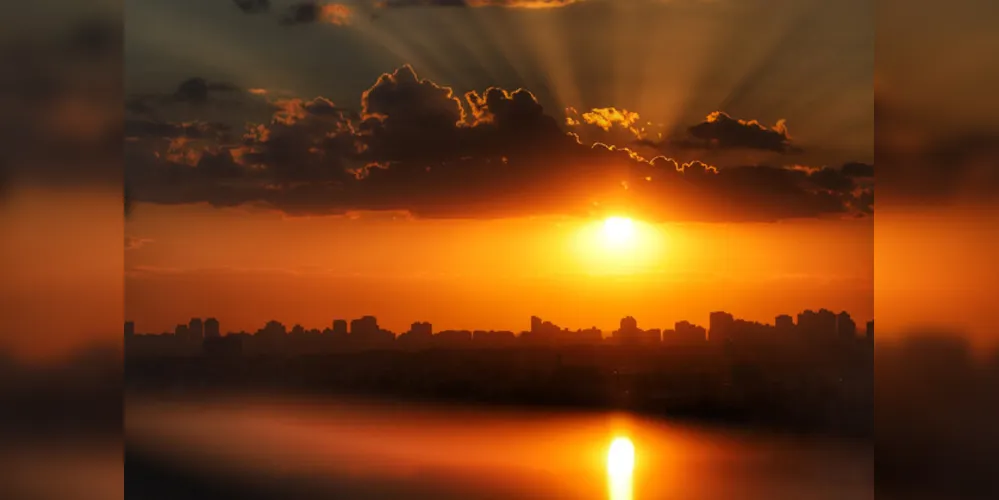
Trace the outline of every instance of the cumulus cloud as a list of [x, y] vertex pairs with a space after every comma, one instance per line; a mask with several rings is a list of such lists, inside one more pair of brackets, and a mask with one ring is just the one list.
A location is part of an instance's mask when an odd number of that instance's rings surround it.
[[613, 107], [595, 108], [590, 111], [579, 114], [576, 109], [571, 107], [566, 110], [566, 125], [571, 126], [586, 124], [595, 126], [607, 133], [616, 126], [632, 133], [637, 138], [642, 140], [645, 136], [645, 129], [637, 126], [641, 117], [639, 113], [630, 111], [626, 109], [618, 109]]
[[[127, 127], [146, 138], [162, 136], [157, 150], [150, 139], [126, 142], [127, 176], [135, 199], [158, 203], [206, 202], [216, 206], [259, 204], [293, 214], [343, 214], [354, 211], [405, 211], [420, 217], [484, 218], [542, 214], [586, 214], [615, 207], [628, 207], [642, 217], [679, 220], [770, 220], [861, 212], [865, 202], [852, 174], [855, 168], [806, 170], [769, 166], [719, 168], [700, 162], [681, 162], [662, 156], [644, 158], [631, 149], [604, 144], [587, 144], [562, 128], [565, 118], [549, 115], [528, 89], [508, 90], [495, 87], [459, 95], [450, 88], [418, 76], [412, 67], [405, 66], [381, 76], [360, 98], [360, 109], [338, 105], [325, 98], [276, 100], [269, 122], [248, 124], [241, 138], [222, 139], [226, 135], [204, 124], [130, 123]], [[590, 112], [589, 121], [621, 127], [632, 127], [637, 117], [608, 109]], [[198, 156], [170, 154], [169, 148], [184, 137], [183, 147], [200, 149]]]
[[800, 149], [793, 145], [785, 121], [780, 119], [774, 127], [767, 127], [754, 120], [736, 119], [721, 111], [716, 111], [709, 114], [704, 121], [688, 128], [687, 136], [669, 141], [667, 145], [671, 147], [690, 149], [711, 150], [758, 150], [782, 153], [800, 152]]
[[312, 24], [319, 23], [336, 25], [341, 26], [350, 24], [353, 14], [353, 10], [349, 5], [334, 3], [303, 2], [289, 6], [282, 20], [282, 23], [289, 26], [293, 25]]

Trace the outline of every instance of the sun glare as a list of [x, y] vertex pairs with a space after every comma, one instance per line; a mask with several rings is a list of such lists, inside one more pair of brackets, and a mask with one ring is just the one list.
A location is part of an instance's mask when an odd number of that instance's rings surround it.
[[635, 244], [636, 236], [636, 230], [634, 222], [630, 218], [624, 217], [609, 217], [604, 221], [603, 230], [603, 236], [606, 244], [616, 247], [623, 247]]
[[664, 240], [659, 227], [654, 225], [635, 220], [625, 216], [616, 215], [605, 219], [593, 221], [581, 227], [577, 238], [577, 254], [582, 266], [589, 272], [597, 274], [615, 274], [647, 271], [664, 263]]
[[610, 500], [629, 500], [633, 498], [632, 479], [635, 462], [635, 452], [634, 445], [628, 437], [619, 437], [613, 440], [608, 451], [607, 462], [608, 483]]

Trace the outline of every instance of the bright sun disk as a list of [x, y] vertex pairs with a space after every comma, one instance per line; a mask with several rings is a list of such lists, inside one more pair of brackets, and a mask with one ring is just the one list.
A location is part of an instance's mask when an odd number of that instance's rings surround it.
[[626, 246], [631, 244], [635, 241], [636, 231], [634, 223], [630, 218], [624, 217], [609, 217], [604, 221], [603, 230], [603, 236], [606, 243], [616, 246]]

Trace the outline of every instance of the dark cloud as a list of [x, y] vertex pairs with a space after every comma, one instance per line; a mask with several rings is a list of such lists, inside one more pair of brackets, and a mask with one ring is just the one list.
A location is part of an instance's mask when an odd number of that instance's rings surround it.
[[209, 82], [202, 78], [198, 77], [194, 77], [184, 81], [178, 87], [173, 96], [177, 101], [195, 104], [204, 104], [209, 98], [210, 93], [215, 92], [234, 92], [240, 90], [235, 85], [223, 82]]
[[858, 162], [851, 162], [843, 165], [841, 169], [843, 175], [855, 178], [874, 178], [874, 165]]
[[285, 15], [282, 19], [282, 23], [289, 26], [320, 23], [339, 25], [345, 25], [350, 23], [353, 13], [353, 9], [347, 5], [335, 3], [301, 2], [288, 7]]
[[880, 196], [889, 202], [915, 205], [962, 203], [994, 203], [999, 200], [999, 129], [978, 124], [955, 122], [939, 116], [917, 113], [885, 96], [875, 94], [875, 117], [878, 123], [875, 156]]
[[825, 167], [808, 173], [808, 180], [813, 183], [816, 187], [830, 191], [842, 193], [850, 192], [855, 186], [853, 179], [845, 174], [842, 169], [836, 169]]
[[262, 89], [244, 89], [230, 82], [210, 81], [201, 77], [191, 77], [178, 84], [172, 92], [132, 94], [124, 97], [124, 110], [127, 117], [158, 121], [163, 120], [165, 115], [174, 115], [178, 112], [185, 113], [205, 111], [209, 109], [213, 111], [244, 112], [272, 112], [274, 105], [268, 101], [266, 94]]
[[136, 199], [159, 203], [207, 202], [218, 207], [260, 203], [293, 214], [336, 214], [356, 210], [405, 210], [417, 216], [479, 218], [552, 213], [581, 214], [626, 207], [650, 218], [688, 220], [772, 220], [858, 212], [861, 205], [853, 179], [840, 169], [807, 170], [764, 166], [716, 168], [701, 162], [681, 163], [661, 156], [646, 160], [632, 150], [603, 144], [588, 145], [560, 128], [561, 119], [548, 115], [530, 91], [494, 88], [458, 96], [449, 88], [419, 77], [410, 66], [383, 75], [361, 96], [360, 111], [352, 111], [321, 97], [312, 100], [288, 99], [273, 102], [275, 112], [268, 123], [248, 124], [242, 140], [226, 143], [212, 138], [226, 135], [205, 124], [127, 123], [128, 129], [147, 138], [159, 136], [169, 141], [138, 140], [126, 144], [129, 182]]
[[[15, 33], [0, 46], [0, 100], [6, 116], [0, 124], [0, 202], [7, 189], [25, 182], [44, 185], [71, 186], [112, 186], [121, 179], [122, 80], [121, 75], [122, 53], [121, 19], [110, 16], [76, 18], [76, 14], [49, 36], [21, 37]], [[34, 34], [43, 36], [51, 23], [44, 23]]]
[[235, 4], [239, 9], [248, 14], [254, 14], [270, 11], [270, 0], [233, 0]]
[[693, 126], [688, 129], [689, 138], [679, 143], [696, 149], [753, 149], [785, 153], [798, 151], [791, 144], [791, 140], [784, 120], [779, 120], [774, 127], [767, 127], [754, 120], [747, 121], [733, 118], [723, 112], [717, 111], [708, 115], [705, 121]]
[[383, 0], [375, 3], [377, 8], [394, 8], [417, 7], [468, 7], [470, 3], [466, 0]]
[[585, 0], [381, 0], [375, 3], [377, 7], [384, 8], [427, 7], [493, 7], [535, 9], [554, 8], [563, 7], [584, 1]]
[[173, 123], [142, 119], [125, 119], [124, 124], [124, 138], [129, 139], [152, 138], [174, 139], [178, 138], [199, 139], [216, 138], [224, 141], [226, 134], [231, 130], [227, 124], [195, 121], [184, 123]]

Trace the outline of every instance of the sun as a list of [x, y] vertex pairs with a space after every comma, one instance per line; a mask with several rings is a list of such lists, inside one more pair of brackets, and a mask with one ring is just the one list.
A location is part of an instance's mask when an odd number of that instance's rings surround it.
[[613, 440], [608, 451], [607, 467], [609, 475], [618, 477], [631, 475], [634, 468], [635, 456], [635, 450], [632, 441], [626, 437], [619, 437]]
[[661, 227], [620, 214], [616, 214], [605, 218], [594, 218], [580, 225], [579, 230], [571, 241], [576, 256], [587, 274], [596, 275], [607, 275], [630, 274], [651, 270], [665, 264], [665, 237]]
[[629, 218], [616, 216], [607, 218], [604, 222], [602, 234], [604, 242], [608, 245], [614, 247], [629, 247], [635, 244], [636, 236], [636, 230], [634, 222]]

